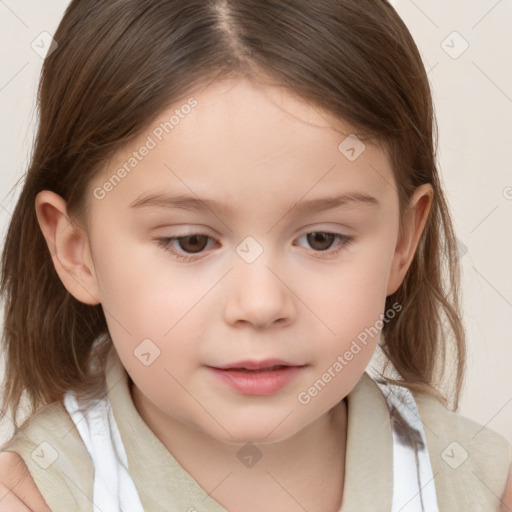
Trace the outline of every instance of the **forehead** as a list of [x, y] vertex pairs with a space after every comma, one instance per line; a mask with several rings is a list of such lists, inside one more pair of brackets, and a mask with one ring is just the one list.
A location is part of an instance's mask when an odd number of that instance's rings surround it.
[[145, 191], [169, 190], [183, 194], [213, 197], [236, 206], [262, 205], [261, 200], [274, 204], [289, 203], [336, 191], [353, 191], [358, 189], [380, 197], [393, 195], [393, 174], [385, 153], [379, 146], [355, 138], [349, 125], [299, 98], [285, 88], [253, 83], [243, 77], [214, 83], [177, 102], [165, 111], [129, 145], [118, 151], [91, 184], [91, 191], [99, 187], [106, 193], [101, 207], [126, 208]]

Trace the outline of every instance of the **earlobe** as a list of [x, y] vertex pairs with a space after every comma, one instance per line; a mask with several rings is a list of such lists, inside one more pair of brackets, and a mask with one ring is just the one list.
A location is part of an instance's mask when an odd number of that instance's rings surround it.
[[100, 303], [100, 296], [86, 233], [70, 222], [68, 217], [66, 203], [62, 197], [48, 190], [43, 190], [36, 196], [35, 205], [36, 213], [39, 225], [46, 240], [57, 274], [68, 291], [78, 300], [86, 304], [93, 305]]
[[413, 260], [421, 236], [427, 222], [432, 204], [433, 194], [433, 190], [431, 184], [424, 184], [417, 188], [414, 192], [411, 198], [408, 210], [404, 217], [403, 231], [397, 243], [390, 273], [386, 295], [388, 296], [396, 292], [402, 283]]

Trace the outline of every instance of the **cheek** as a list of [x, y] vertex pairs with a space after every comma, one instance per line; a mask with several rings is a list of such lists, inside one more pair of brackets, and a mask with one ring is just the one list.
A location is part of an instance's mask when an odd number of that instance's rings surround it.
[[[173, 371], [179, 361], [193, 360], [191, 340], [199, 337], [203, 327], [202, 323], [195, 321], [202, 306], [200, 300], [209, 289], [208, 283], [200, 282], [175, 270], [170, 276], [169, 265], [159, 265], [166, 260], [149, 246], [140, 244], [129, 246], [120, 239], [113, 239], [107, 244], [103, 244], [95, 256], [99, 263], [96, 273], [100, 289], [102, 304], [110, 334], [116, 348], [126, 367], [134, 372], [134, 379], [147, 379], [148, 369], [150, 374], [162, 366]], [[149, 353], [149, 358], [155, 361], [147, 368], [142, 363], [143, 353]], [[168, 350], [172, 346], [171, 354]]]
[[315, 404], [319, 407], [329, 408], [354, 387], [369, 364], [378, 342], [383, 323], [382, 316], [384, 312], [386, 285], [390, 259], [378, 252], [366, 252], [364, 257], [359, 258], [345, 268], [341, 267], [327, 279], [322, 281], [322, 287], [309, 292], [313, 298], [311, 304], [323, 322], [318, 322], [316, 357], [315, 369], [309, 380], [309, 387], [302, 389], [297, 398], [301, 405]]
[[386, 287], [388, 279], [391, 261], [389, 253], [368, 249], [355, 256], [349, 261], [330, 272], [327, 279], [322, 279], [319, 287], [315, 289], [313, 282], [309, 282], [307, 296], [311, 297], [319, 316], [325, 319], [325, 323], [339, 336], [346, 340], [347, 335], [354, 336], [362, 330], [375, 324], [382, 314], [386, 297]]
[[313, 280], [304, 287], [303, 292], [310, 300], [309, 306], [323, 322], [318, 322], [317, 334], [323, 341], [324, 359], [327, 363], [334, 362], [338, 356], [348, 351], [347, 358], [352, 358], [352, 353], [358, 353], [349, 364], [350, 371], [363, 371], [371, 357], [378, 341], [383, 324], [387, 285], [393, 253], [393, 234], [387, 233], [375, 238], [358, 248], [351, 257], [329, 272], [327, 277], [316, 281], [316, 287]]
[[152, 333], [161, 337], [169, 331], [194, 305], [208, 289], [208, 284], [194, 278], [193, 271], [184, 271], [168, 259], [164, 250], [155, 243], [132, 240], [118, 236], [103, 239], [95, 253], [95, 270], [103, 307], [130, 332], [137, 332], [145, 337]]

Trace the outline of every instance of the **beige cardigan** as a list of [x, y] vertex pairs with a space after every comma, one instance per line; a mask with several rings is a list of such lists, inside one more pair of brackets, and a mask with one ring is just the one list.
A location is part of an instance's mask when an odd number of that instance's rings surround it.
[[[501, 436], [490, 429], [447, 410], [433, 397], [414, 394], [424, 426], [438, 499], [439, 512], [498, 512], [512, 460], [512, 446]], [[127, 455], [129, 470], [145, 510], [153, 512], [168, 511], [168, 503], [176, 503], [176, 510], [206, 512], [228, 512], [225, 508], [211, 497], [177, 461], [145, 423], [133, 405], [128, 384], [128, 376], [117, 355], [112, 349], [107, 362], [107, 384], [114, 414]], [[13, 451], [21, 455], [43, 497], [54, 512], [92, 511], [93, 485], [93, 466], [88, 453], [71, 419], [61, 403], [56, 402], [43, 407], [36, 412], [21, 432], [2, 446], [0, 451]], [[385, 512], [390, 510], [392, 495], [392, 438], [389, 416], [383, 396], [368, 374], [364, 373], [359, 382], [347, 397], [348, 411], [347, 446], [343, 502], [339, 512]], [[58, 457], [48, 468], [44, 469], [37, 460], [42, 447], [34, 451], [43, 442], [49, 443]], [[452, 463], [463, 448], [468, 454], [467, 459], [457, 467]]]

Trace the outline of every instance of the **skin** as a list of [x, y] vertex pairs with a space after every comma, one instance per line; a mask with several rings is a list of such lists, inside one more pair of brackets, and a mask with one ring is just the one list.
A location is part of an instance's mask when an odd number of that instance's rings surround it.
[[18, 453], [6, 451], [0, 453], [0, 512], [49, 512], [50, 510], [37, 488], [33, 480], [25, 463]]
[[[432, 190], [428, 184], [415, 190], [399, 237], [399, 204], [393, 173], [383, 148], [366, 141], [365, 151], [352, 163], [337, 148], [353, 130], [346, 124], [301, 101], [285, 89], [238, 79], [215, 83], [194, 96], [199, 104], [118, 184], [100, 200], [93, 195], [146, 140], [154, 128], [184, 102], [162, 113], [161, 117], [131, 145], [117, 153], [90, 185], [86, 223], [70, 223], [64, 199], [47, 190], [37, 196], [36, 211], [58, 274], [67, 290], [85, 304], [102, 304], [117, 353], [134, 382], [132, 397], [139, 414], [186, 470], [228, 510], [251, 512], [270, 510], [323, 512], [339, 510], [343, 494], [347, 413], [345, 397], [354, 388], [374, 353], [379, 336], [374, 336], [331, 382], [307, 404], [298, 402], [298, 393], [308, 390], [366, 328], [374, 326], [384, 312], [384, 299], [398, 289], [411, 263], [431, 206]], [[205, 365], [220, 365], [247, 359], [279, 358], [306, 367], [283, 389], [267, 397], [243, 395], [224, 385]], [[128, 206], [146, 192], [165, 192], [217, 199], [237, 212], [231, 214], [160, 208], [133, 209]], [[326, 211], [300, 215], [292, 208], [297, 202], [356, 191], [376, 197], [379, 204], [354, 203]], [[171, 248], [184, 255], [202, 249], [190, 263], [178, 259], [154, 239], [192, 234], [208, 235], [208, 242], [174, 241]], [[148, 337], [161, 353], [148, 367], [135, 358], [134, 350]], [[249, 441], [261, 451], [262, 459], [249, 471], [235, 455]], [[248, 235], [264, 250], [254, 262], [248, 263], [235, 251]], [[331, 246], [305, 236], [312, 232], [337, 233], [354, 238], [347, 246], [335, 237]]]

